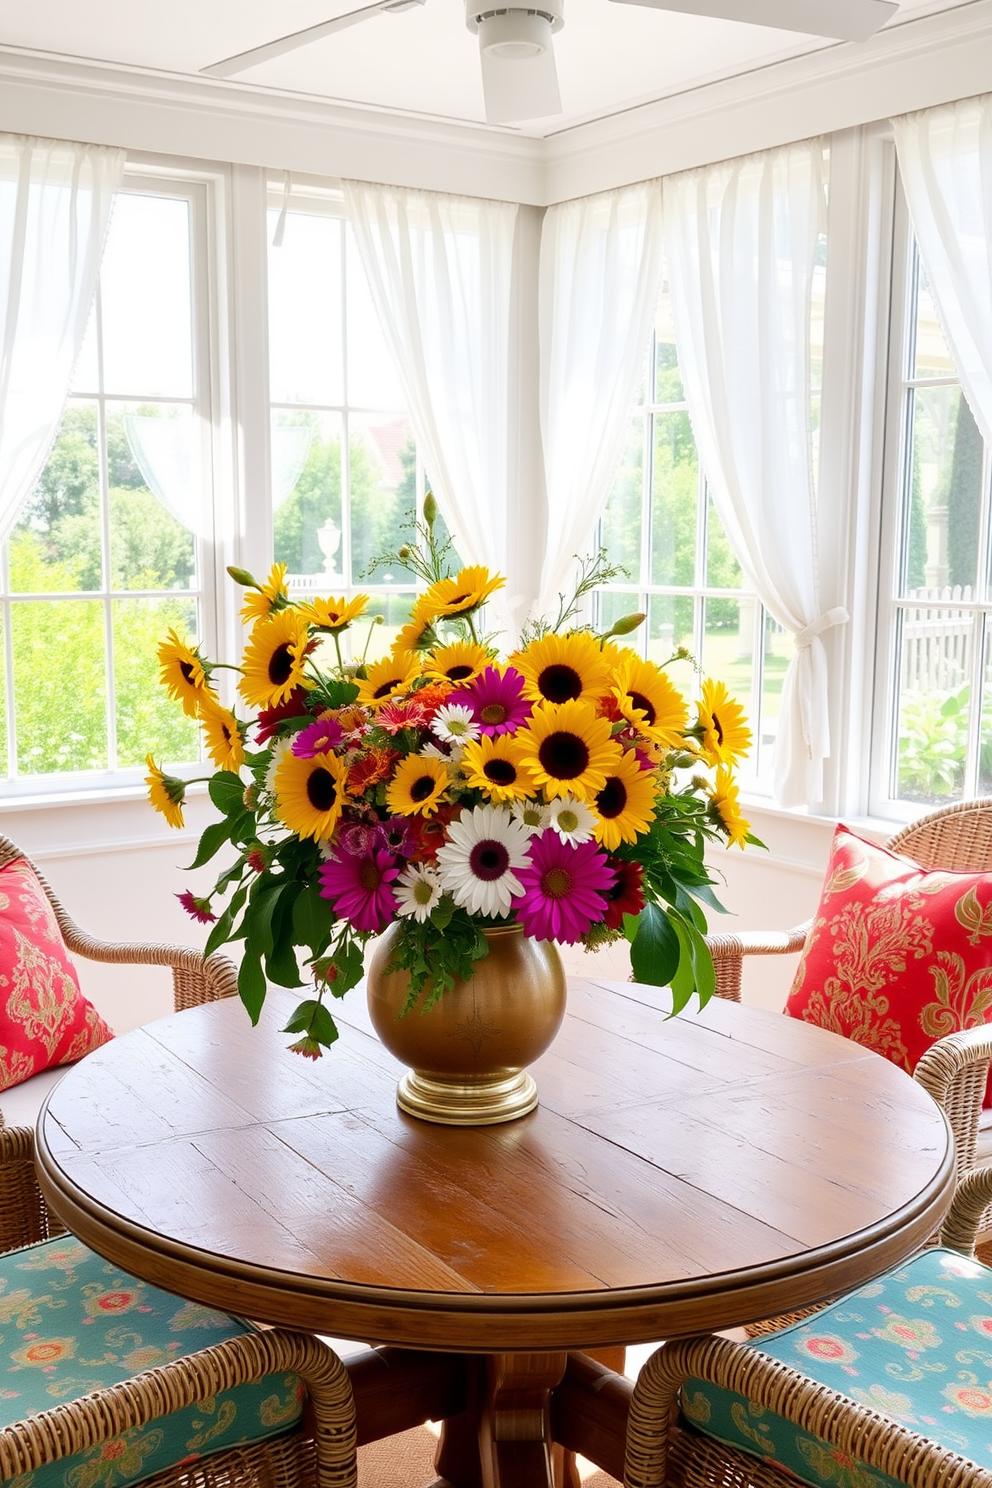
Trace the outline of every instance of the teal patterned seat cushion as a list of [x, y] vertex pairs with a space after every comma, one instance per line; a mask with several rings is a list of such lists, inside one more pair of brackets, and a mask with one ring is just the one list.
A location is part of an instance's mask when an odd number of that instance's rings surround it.
[[[135, 1280], [70, 1237], [62, 1237], [0, 1256], [0, 1426], [6, 1426], [211, 1345], [252, 1331], [232, 1318]], [[300, 1419], [302, 1388], [296, 1375], [279, 1373], [239, 1387], [131, 1431], [112, 1442], [76, 1454], [36, 1472], [4, 1481], [20, 1488], [123, 1488], [180, 1462], [284, 1432]]]
[[[992, 1270], [951, 1251], [933, 1248], [804, 1321], [747, 1344], [984, 1467], [992, 1470]], [[722, 1388], [695, 1379], [686, 1381], [682, 1396], [683, 1420], [695, 1429], [749, 1454], [773, 1461], [815, 1488], [887, 1488], [897, 1480], [839, 1454], [824, 1441]]]

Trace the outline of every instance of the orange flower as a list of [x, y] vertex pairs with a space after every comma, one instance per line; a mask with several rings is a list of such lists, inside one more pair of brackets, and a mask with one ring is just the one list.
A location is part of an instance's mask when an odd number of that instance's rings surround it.
[[357, 795], [387, 779], [390, 775], [393, 763], [399, 756], [398, 751], [380, 747], [371, 747], [360, 755], [349, 767], [347, 779], [349, 792]]

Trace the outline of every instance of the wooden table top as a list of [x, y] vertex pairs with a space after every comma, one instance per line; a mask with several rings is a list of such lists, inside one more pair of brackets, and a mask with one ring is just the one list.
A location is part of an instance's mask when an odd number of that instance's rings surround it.
[[715, 1000], [701, 1013], [665, 1019], [666, 993], [655, 988], [572, 979], [567, 1017], [555, 1044], [534, 1068], [542, 1103], [530, 1116], [501, 1126], [470, 1129], [425, 1124], [398, 1111], [393, 1097], [400, 1068], [370, 1031], [360, 990], [341, 1005], [342, 1038], [319, 1063], [289, 1054], [283, 1026], [295, 996], [272, 988], [257, 1030], [237, 1000], [186, 1011], [120, 1037], [66, 1072], [39, 1120], [38, 1160], [43, 1186], [53, 1207], [84, 1241], [134, 1274], [186, 1296], [258, 1319], [361, 1340], [451, 1350], [565, 1349], [640, 1342], [735, 1325], [809, 1303], [866, 1281], [916, 1249], [938, 1224], [953, 1189], [951, 1144], [944, 1116], [921, 1088], [892, 1064], [840, 1038], [780, 1015]]

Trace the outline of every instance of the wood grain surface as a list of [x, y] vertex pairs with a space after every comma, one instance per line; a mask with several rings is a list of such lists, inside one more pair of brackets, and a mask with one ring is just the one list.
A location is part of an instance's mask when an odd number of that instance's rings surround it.
[[869, 1279], [913, 1251], [940, 1222], [953, 1182], [948, 1128], [931, 1099], [894, 1065], [840, 1038], [779, 1015], [724, 1002], [669, 1020], [660, 989], [572, 979], [566, 1020], [552, 1050], [534, 1067], [542, 1104], [520, 1121], [479, 1129], [434, 1126], [400, 1114], [393, 1098], [400, 1069], [371, 1032], [359, 991], [339, 1008], [343, 1037], [319, 1063], [289, 1054], [283, 1026], [295, 996], [272, 988], [257, 1030], [236, 1000], [190, 1010], [120, 1037], [69, 1071], [50, 1096], [39, 1125], [39, 1165], [47, 1197], [65, 1222], [90, 1245], [134, 1273], [188, 1297], [264, 1320], [346, 1337], [426, 1349], [555, 1351], [668, 1337], [738, 1324], [810, 1303]]

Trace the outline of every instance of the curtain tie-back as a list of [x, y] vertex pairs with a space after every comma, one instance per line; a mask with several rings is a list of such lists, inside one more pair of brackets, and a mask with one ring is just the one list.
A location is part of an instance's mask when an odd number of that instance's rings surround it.
[[814, 639], [832, 627], [846, 623], [849, 619], [849, 614], [843, 606], [836, 606], [828, 610], [794, 634], [794, 643], [797, 652], [809, 647]]

